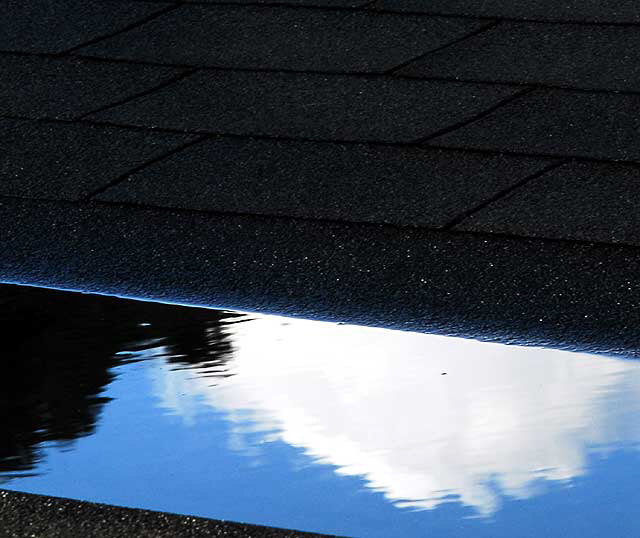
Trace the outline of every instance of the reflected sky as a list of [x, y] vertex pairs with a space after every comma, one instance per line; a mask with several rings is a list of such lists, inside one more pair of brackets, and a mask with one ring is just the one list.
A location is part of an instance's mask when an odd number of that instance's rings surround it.
[[0, 455], [0, 477], [5, 488], [256, 523], [353, 536], [566, 536], [639, 535], [636, 493], [640, 471], [640, 363], [629, 360], [428, 335], [251, 314], [239, 314], [7, 287], [0, 298], [5, 379], [3, 405], [7, 410]]

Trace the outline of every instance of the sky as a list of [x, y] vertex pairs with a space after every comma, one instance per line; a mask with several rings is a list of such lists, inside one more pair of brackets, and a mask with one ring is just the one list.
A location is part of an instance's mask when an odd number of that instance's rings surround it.
[[112, 399], [104, 407], [95, 433], [66, 446], [46, 445], [35, 476], [14, 479], [3, 487], [115, 504], [339, 534], [370, 537], [467, 536], [563, 536], [639, 535], [637, 490], [640, 466], [640, 362], [569, 352], [486, 343], [446, 337], [251, 314], [251, 320], [226, 327], [233, 349], [226, 364], [210, 367], [186, 367], [167, 361], [168, 350], [156, 342], [137, 354], [144, 360], [119, 366], [104, 395]]

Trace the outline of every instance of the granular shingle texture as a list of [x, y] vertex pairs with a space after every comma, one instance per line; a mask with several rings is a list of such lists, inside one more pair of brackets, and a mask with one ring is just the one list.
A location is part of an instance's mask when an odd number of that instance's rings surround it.
[[360, 145], [323, 144], [307, 142], [278, 142], [241, 139], [220, 139], [201, 143], [144, 169], [101, 195], [103, 200], [202, 210], [337, 220], [417, 226], [443, 227], [458, 216], [519, 181], [541, 170], [548, 164], [546, 160], [511, 157], [474, 155], [415, 148], [406, 149]]
[[514, 100], [493, 113], [459, 129], [434, 139], [434, 144], [450, 147], [586, 158], [591, 159], [635, 161], [640, 160], [640, 95], [625, 95], [609, 93], [591, 93], [562, 90], [540, 90]]
[[554, 241], [396, 227], [252, 216], [244, 216], [91, 203], [4, 199], [0, 201], [0, 236], [2, 240], [0, 271], [5, 281], [181, 303], [287, 315], [487, 339], [606, 352], [640, 353], [640, 343], [636, 327], [640, 296], [637, 275], [640, 270], [640, 257], [635, 247]]
[[608, 243], [626, 243], [639, 246], [640, 215], [637, 210], [640, 203], [640, 168], [635, 165], [624, 165], [581, 163], [575, 163], [562, 166], [533, 181], [460, 224], [458, 229], [552, 238], [597, 241]]
[[135, 131], [88, 125], [0, 120], [0, 145], [7, 149], [0, 153], [0, 195], [6, 195], [39, 198], [77, 200], [108, 184], [140, 165], [163, 155], [194, 139], [194, 136], [157, 133], [151, 134]]
[[[127, 219], [122, 215], [148, 207], [158, 214], [175, 214], [174, 230], [195, 214], [243, 219], [280, 219], [283, 229], [304, 222], [321, 229], [335, 225], [407, 229], [426, 234], [441, 229], [440, 240], [472, 235], [493, 246], [498, 234], [549, 241], [605, 243], [633, 251], [640, 242], [633, 204], [640, 196], [640, 182], [633, 180], [640, 156], [640, 7], [636, 1], [474, 0], [375, 0], [194, 1], [174, 3], [131, 0], [66, 0], [52, 4], [39, 1], [9, 4], [0, 43], [0, 196], [69, 201], [82, 213], [85, 207], [103, 207], [100, 218]], [[464, 288], [468, 283], [447, 280], [444, 265], [427, 279], [443, 293], [429, 304], [437, 310], [455, 285]], [[53, 265], [34, 254], [24, 257], [22, 271], [52, 275]], [[236, 302], [243, 302], [242, 289], [261, 294], [249, 281], [254, 273], [249, 271], [234, 284]], [[119, 257], [141, 246], [133, 233], [119, 240]], [[229, 242], [224, 247], [238, 256], [235, 267], [254, 264]], [[384, 289], [395, 295], [389, 286], [368, 287], [372, 306]], [[79, 219], [72, 227], [79, 234], [91, 221]], [[541, 288], [525, 291], [537, 306]], [[144, 236], [148, 222], [135, 223], [137, 235]], [[78, 251], [52, 237], [73, 258]], [[282, 264], [282, 278], [299, 278]], [[272, 289], [267, 295], [274, 305], [281, 299]], [[308, 298], [286, 296], [288, 306]], [[25, 235], [13, 246], [32, 245]], [[169, 263], [188, 270], [175, 255]], [[90, 276], [76, 286], [92, 288]], [[302, 240], [295, 256], [311, 245]], [[507, 268], [499, 278], [514, 278]]]
[[2, 519], [0, 526], [0, 536], [10, 538], [31, 538], [35, 536], [42, 538], [121, 538], [127, 536], [149, 538], [198, 538], [219, 537], [242, 538], [330, 538], [322, 535], [279, 529], [156, 512], [123, 508], [102, 504], [83, 502], [67, 499], [20, 493], [0, 490], [0, 512]]
[[436, 76], [492, 82], [499, 81], [513, 83], [548, 85], [589, 89], [637, 92], [640, 88], [640, 33], [635, 26], [596, 25], [504, 23], [438, 52], [426, 56], [404, 68], [399, 74], [422, 77]]
[[81, 50], [81, 53], [104, 57], [202, 66], [311, 71], [383, 72], [433, 49], [443, 46], [481, 27], [483, 22], [431, 17], [387, 15], [353, 11], [307, 10], [278, 7], [211, 6], [187, 6], [134, 29]]
[[4, 55], [0, 54], [0, 73], [2, 80], [0, 87], [0, 115], [24, 116], [36, 119], [44, 117], [55, 118], [75, 118], [154, 87], [175, 77], [180, 71], [168, 68], [118, 64], [90, 63], [75, 59], [57, 59], [33, 56]]
[[[632, 207], [640, 189], [638, 181], [616, 179], [609, 166], [618, 161], [634, 166], [640, 158], [640, 33], [640, 9], [636, 1], [468, 0], [376, 0], [191, 1], [176, 3], [130, 0], [65, 0], [54, 4], [38, 1], [25, 4], [10, 2], [0, 42], [0, 195], [31, 199], [64, 199], [79, 204], [105, 205], [105, 211], [135, 206], [178, 211], [185, 218], [192, 213], [244, 215], [237, 218], [279, 218], [285, 222], [312, 221], [320, 227], [334, 223], [439, 229], [452, 236], [474, 233], [495, 242], [495, 234], [611, 243], [631, 248], [640, 243]], [[624, 168], [623, 178], [633, 178], [632, 168]]]
[[0, 20], [0, 50], [10, 51], [14, 50], [34, 52], [58, 53], [124, 29], [162, 10], [165, 6], [161, 4], [147, 4], [140, 2], [123, 3], [94, 0], [5, 0], [2, 4], [2, 16]]
[[517, 93], [516, 89], [504, 86], [492, 86], [349, 76], [279, 73], [210, 71], [197, 73], [159, 91], [91, 117], [120, 124], [168, 128], [221, 134], [260, 135], [319, 139], [410, 142], [436, 133], [440, 130], [469, 119]]
[[[272, 0], [184, 0], [185, 4], [195, 2], [206, 4], [207, 3], [216, 4], [242, 4], [257, 5], [264, 4], [269, 5], [278, 4], [294, 6], [321, 7], [358, 8], [366, 6], [371, 3], [371, 0], [279, 0], [275, 2]], [[165, 1], [163, 0], [153, 0], [156, 1]]]
[[640, 5], [634, 0], [474, 0], [377, 0], [373, 5], [375, 9], [443, 14], [476, 17], [490, 17], [550, 21], [606, 22], [625, 23], [640, 23]]

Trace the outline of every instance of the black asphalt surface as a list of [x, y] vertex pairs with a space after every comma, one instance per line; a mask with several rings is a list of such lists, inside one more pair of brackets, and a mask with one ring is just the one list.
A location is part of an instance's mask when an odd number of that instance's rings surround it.
[[624, 243], [639, 246], [640, 214], [637, 209], [640, 205], [640, 194], [637, 189], [640, 179], [640, 169], [636, 166], [617, 164], [578, 163], [573, 162], [560, 167], [539, 178], [536, 189], [531, 185], [526, 185], [501, 199], [486, 210], [471, 217], [459, 225], [458, 229], [470, 229], [501, 233], [582, 240], [597, 240], [604, 243]]
[[637, 331], [640, 294], [637, 284], [640, 262], [636, 248], [629, 246], [504, 237], [404, 227], [171, 210], [99, 203], [80, 204], [12, 199], [0, 204], [4, 252], [0, 259], [0, 273], [5, 281], [173, 302], [284, 314], [333, 321], [342, 321], [517, 343], [549, 345], [570, 349], [637, 354], [640, 344]]
[[166, 6], [141, 3], [132, 4], [120, 3], [111, 3], [98, 0], [68, 0], [52, 2], [48, 0], [31, 0], [27, 2], [16, 0], [9, 0], [3, 3], [3, 17], [7, 19], [2, 25], [0, 36], [0, 49], [8, 51], [21, 51], [39, 53], [62, 53], [93, 39], [99, 35], [107, 35], [124, 27], [135, 25], [164, 9]]
[[149, 511], [118, 507], [102, 504], [82, 502], [66, 499], [0, 490], [0, 538], [30, 538], [35, 537], [58, 538], [120, 538], [124, 537], [159, 538], [200, 538], [219, 537], [242, 538], [328, 538], [327, 536], [290, 530], [279, 529]]
[[569, 88], [636, 92], [640, 86], [640, 35], [635, 26], [559, 24], [534, 24], [518, 22], [505, 22], [422, 58], [399, 70], [398, 74], [425, 78], [437, 77], [520, 84], [538, 84]]
[[547, 155], [573, 157], [603, 161], [629, 161], [635, 164], [640, 160], [640, 145], [636, 142], [640, 128], [640, 116], [636, 113], [640, 108], [640, 94], [630, 94], [575, 92], [564, 90], [537, 90], [508, 103], [493, 113], [461, 128], [434, 139], [433, 144], [442, 146], [534, 155]]
[[368, 141], [406, 143], [432, 136], [456, 123], [465, 122], [518, 93], [518, 89], [497, 85], [483, 86], [476, 84], [424, 81], [377, 77], [345, 76], [281, 72], [218, 71], [202, 71], [140, 98], [89, 116], [90, 119], [120, 125], [151, 126], [182, 131], [323, 140]]
[[417, 16], [400, 16], [360, 11], [310, 11], [273, 7], [195, 6], [187, 11], [176, 10], [127, 32], [99, 42], [82, 50], [82, 54], [111, 58], [216, 67], [232, 65], [237, 68], [340, 72], [383, 73], [410, 58], [420, 55], [425, 51], [439, 48], [484, 26], [483, 21]]
[[100, 200], [196, 210], [336, 220], [351, 222], [386, 223], [411, 226], [444, 227], [485, 200], [487, 195], [493, 196], [551, 165], [553, 160], [496, 155], [464, 154], [443, 150], [350, 144], [238, 139], [222, 137], [196, 144], [134, 174], [96, 197]]
[[0, 73], [2, 73], [2, 85], [0, 85], [0, 117], [23, 117], [35, 120], [43, 118], [75, 119], [136, 94], [148, 91], [171, 80], [183, 71], [170, 68], [90, 62], [67, 57], [30, 56], [0, 53]]
[[0, 119], [0, 131], [4, 145], [2, 160], [3, 177], [0, 183], [0, 195], [79, 200], [137, 167], [166, 154], [198, 138], [194, 135], [151, 133], [91, 125], [67, 125], [58, 123]]
[[470, 17], [482, 17], [502, 19], [519, 19], [535, 21], [574, 21], [594, 23], [640, 23], [640, 8], [635, 0], [564, 0], [560, 3], [556, 0], [524, 0], [520, 1], [506, 0], [430, 0], [426, 2], [422, 0], [377, 0], [372, 6], [388, 11], [426, 13]]
[[[251, 310], [495, 340], [638, 356], [640, 227], [636, 206], [640, 198], [640, 3], [634, 0], [378, 0], [178, 1], [146, 0], [72, 0], [24, 2], [8, 1], [0, 25], [0, 281], [209, 306]], [[50, 526], [41, 536], [75, 536], [73, 527]]]

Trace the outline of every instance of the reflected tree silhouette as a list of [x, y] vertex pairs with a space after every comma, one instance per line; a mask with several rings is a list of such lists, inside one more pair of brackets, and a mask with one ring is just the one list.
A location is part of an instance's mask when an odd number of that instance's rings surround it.
[[64, 444], [94, 432], [102, 408], [109, 400], [101, 395], [114, 377], [113, 368], [133, 359], [121, 350], [139, 351], [161, 345], [167, 352], [165, 359], [179, 367], [213, 368], [224, 376], [224, 366], [233, 352], [233, 344], [224, 326], [242, 319], [240, 315], [227, 312], [125, 300], [116, 298], [0, 284], [0, 418], [0, 476], [31, 471], [41, 458], [39, 444], [46, 442]]

